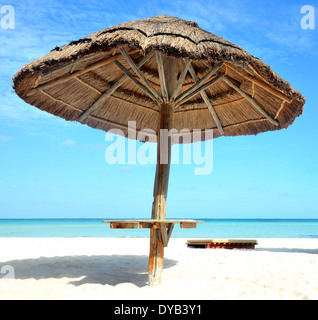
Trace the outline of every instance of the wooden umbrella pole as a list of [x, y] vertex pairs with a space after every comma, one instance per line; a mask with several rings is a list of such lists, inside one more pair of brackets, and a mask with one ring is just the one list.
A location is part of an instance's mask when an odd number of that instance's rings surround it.
[[[162, 95], [164, 102], [160, 107], [160, 117], [158, 131], [157, 163], [154, 187], [154, 199], [152, 209], [152, 219], [166, 220], [166, 201], [167, 197], [171, 155], [172, 136], [168, 134], [173, 127], [173, 112], [174, 107], [170, 102], [177, 85], [178, 67], [177, 59], [173, 58], [169, 58], [160, 52], [156, 52], [161, 90]], [[148, 278], [150, 287], [160, 284], [163, 267], [164, 251], [164, 247], [167, 246], [168, 239], [166, 225], [165, 223], [153, 224], [150, 233], [150, 246], [149, 263]]]
[[[166, 204], [170, 167], [172, 138], [168, 135], [168, 131], [172, 128], [173, 118], [173, 106], [170, 104], [164, 104], [161, 106], [160, 119], [160, 128], [158, 137], [157, 158], [156, 174], [154, 188], [154, 199], [152, 209], [152, 219], [166, 220]], [[150, 243], [149, 266], [149, 276], [148, 278], [150, 287], [160, 284], [163, 267], [164, 251], [164, 247], [167, 246], [167, 237], [165, 224], [158, 225], [154, 224], [150, 231]]]

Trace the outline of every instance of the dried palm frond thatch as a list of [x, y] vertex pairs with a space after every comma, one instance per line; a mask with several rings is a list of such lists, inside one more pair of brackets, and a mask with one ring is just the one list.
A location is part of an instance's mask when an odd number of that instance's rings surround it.
[[[24, 66], [13, 78], [15, 92], [26, 102], [50, 113], [71, 121], [76, 121], [106, 131], [112, 128], [120, 128], [126, 136], [128, 132], [128, 120], [136, 122], [137, 132], [147, 128], [157, 132], [161, 102], [171, 102], [174, 106], [174, 128], [179, 131], [186, 128], [191, 132], [196, 129], [213, 129], [214, 137], [222, 135], [228, 136], [247, 135], [286, 128], [302, 113], [305, 98], [287, 82], [279, 77], [270, 67], [241, 48], [209, 32], [200, 29], [197, 23], [183, 20], [169, 16], [158, 16], [151, 18], [125, 23], [100, 31], [79, 40], [54, 49], [46, 55]], [[179, 86], [171, 95], [168, 100], [164, 99], [163, 85], [160, 81], [160, 70], [158, 60], [165, 56], [175, 62], [175, 79]], [[144, 139], [150, 138], [145, 135]]]

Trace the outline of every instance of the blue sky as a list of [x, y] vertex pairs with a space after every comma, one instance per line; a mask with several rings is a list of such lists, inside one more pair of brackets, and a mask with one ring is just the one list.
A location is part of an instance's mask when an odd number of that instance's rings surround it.
[[23, 65], [45, 54], [54, 48], [118, 23], [165, 14], [198, 22], [200, 27], [241, 46], [270, 65], [275, 72], [288, 81], [307, 98], [303, 115], [286, 130], [245, 137], [224, 137], [213, 140], [213, 172], [207, 176], [195, 176], [193, 165], [172, 165], [169, 186], [167, 217], [236, 218], [318, 218], [318, 172], [317, 168], [318, 150], [317, 131], [318, 111], [317, 107], [318, 97], [317, 83], [318, 65], [318, 27], [313, 30], [301, 29], [301, 7], [310, 4], [316, 9], [316, 26], [318, 22], [318, 1], [246, 0], [153, 1], [92, 0], [85, 1], [49, 0], [44, 2], [39, 0], [0, 0], [0, 7], [11, 4], [15, 10], [15, 30], [0, 29], [0, 61], [0, 218], [35, 218], [94, 217], [109, 218], [150, 217], [151, 211], [155, 165], [108, 165], [105, 160], [106, 145], [104, 132], [75, 123], [70, 123], [28, 105], [18, 98], [12, 89], [12, 77]]

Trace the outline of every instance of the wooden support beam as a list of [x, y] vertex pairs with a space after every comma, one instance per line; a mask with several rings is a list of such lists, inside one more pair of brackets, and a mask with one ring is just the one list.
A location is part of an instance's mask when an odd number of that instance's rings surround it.
[[[200, 92], [200, 94], [201, 96], [208, 108], [212, 116], [213, 120], [214, 120], [221, 135], [224, 135], [224, 130], [223, 130], [221, 122], [216, 112], [205, 91], [204, 90]], [[189, 71], [193, 79], [196, 83], [199, 81], [199, 78], [195, 72], [192, 65], [190, 63], [189, 70]]]
[[189, 68], [189, 67], [191, 64], [190, 60], [185, 60], [184, 59], [185, 63], [184, 67], [180, 75], [175, 89], [171, 97], [171, 102], [175, 99], [180, 90], [182, 86]]
[[79, 62], [79, 60], [78, 60], [74, 62], [72, 66], [70, 72], [69, 70], [69, 74], [72, 74], [75, 70], [76, 67]]
[[202, 86], [212, 75], [216, 74], [223, 65], [223, 63], [219, 63], [215, 68], [210, 69], [210, 71], [202, 78], [195, 84], [190, 88], [184, 92], [179, 95], [175, 100], [175, 104], [178, 105], [180, 101], [184, 100], [184, 98], [188, 96]]
[[[125, 74], [120, 78], [109, 88], [85, 111], [79, 118], [77, 121], [82, 122], [91, 114], [113, 94], [128, 78], [129, 77]], [[153, 53], [152, 51], [151, 53], [149, 53], [145, 56], [138, 62], [137, 67], [139, 68], [143, 65], [152, 57]]]
[[174, 230], [174, 225], [175, 225], [174, 223], [170, 223], [168, 226], [167, 235], [167, 242], [169, 243], [170, 238], [172, 234], [173, 228]]
[[166, 224], [160, 223], [160, 230], [162, 242], [164, 247], [167, 247], [168, 245], [167, 235], [167, 231]]
[[271, 117], [263, 108], [263, 107], [258, 104], [254, 99], [242, 90], [227, 77], [224, 77], [224, 81], [230, 86], [236, 90], [239, 93], [248, 101], [249, 101], [252, 106], [260, 113], [265, 117], [266, 117], [269, 122], [276, 126], [279, 126], [279, 122]]
[[241, 123], [237, 123], [225, 126], [224, 129], [234, 128], [239, 126], [244, 125], [251, 123], [256, 123], [266, 121], [268, 120], [266, 118], [262, 118], [260, 119], [253, 119], [242, 122]]
[[152, 100], [158, 104], [160, 104], [160, 100], [157, 99], [150, 90], [136, 79], [130, 72], [130, 71], [125, 68], [122, 64], [117, 61], [114, 61], [115, 65], [121, 70], [122, 70], [124, 74], [132, 80], [141, 90], [149, 96]]
[[285, 101], [283, 99], [281, 106], [277, 112], [275, 118], [274, 117], [275, 121], [278, 117], [280, 113], [283, 109], [285, 105]]
[[[34, 90], [41, 89], [39, 90], [44, 90], [51, 87], [67, 81], [74, 78], [86, 73], [90, 71], [98, 68], [103, 67], [117, 60], [123, 56], [121, 54], [117, 54], [106, 59], [92, 64], [81, 70], [74, 72], [70, 74], [62, 75], [59, 77], [43, 84], [38, 85], [38, 86], [33, 89], [29, 90], [27, 96], [34, 94]], [[140, 50], [134, 50], [129, 52], [129, 54], [132, 54], [137, 52]]]
[[93, 86], [91, 84], [87, 83], [81, 79], [77, 77], [75, 77], [76, 80], [86, 87], [90, 89], [99, 94], [102, 94], [102, 92]]
[[[270, 93], [283, 100], [289, 103], [293, 102], [292, 101], [292, 99], [285, 94], [279, 91], [270, 85], [266, 82], [265, 81], [265, 78], [258, 73], [260, 72], [257, 72], [262, 78], [264, 81], [262, 81], [255, 77], [249, 74], [246, 74], [242, 72], [237, 68], [235, 68], [233, 67], [233, 63], [228, 63], [227, 65], [235, 72], [259, 86], [264, 89]], [[255, 72], [256, 72], [256, 71], [254, 67], [250, 64], [249, 65]]]
[[163, 101], [161, 97], [157, 91], [149, 82], [128, 54], [123, 48], [120, 48], [120, 51], [123, 56], [128, 64], [129, 64], [133, 71], [137, 74], [139, 78], [141, 78], [145, 85], [148, 89], [156, 98], [161, 104]]
[[168, 103], [168, 92], [167, 85], [164, 73], [163, 62], [163, 57], [161, 52], [157, 51], [156, 52], [157, 64], [158, 66], [159, 80], [161, 88], [162, 93], [162, 97], [165, 103]]
[[160, 230], [152, 228], [151, 230], [150, 228], [150, 250], [149, 254], [148, 277], [148, 284], [151, 286], [155, 286], [160, 284], [161, 282], [161, 277], [163, 268], [164, 252], [164, 248], [161, 237], [160, 232]]
[[156, 50], [157, 64], [158, 64], [159, 80], [161, 88], [163, 101], [167, 103], [171, 102], [172, 96], [175, 90], [176, 85], [177, 81], [178, 71], [178, 61], [176, 58], [172, 57], [168, 57], [160, 52]]
[[[166, 214], [166, 202], [170, 169], [171, 153], [172, 140], [171, 137], [163, 138], [161, 129], [171, 130], [173, 123], [173, 106], [170, 104], [163, 104], [161, 107], [159, 132], [158, 136], [157, 157], [157, 163], [154, 188], [154, 199], [152, 209], [152, 219], [165, 220]], [[163, 267], [164, 247], [168, 244], [166, 227], [165, 225], [159, 229], [152, 228], [150, 234], [150, 248], [149, 263], [148, 278], [150, 287], [160, 284]]]
[[196, 95], [200, 93], [204, 90], [216, 83], [220, 80], [224, 79], [224, 75], [225, 76], [223, 73], [219, 73], [217, 76], [208, 82], [200, 86], [193, 91], [187, 95], [181, 100], [178, 100], [177, 102], [178, 97], [176, 100], [174, 105], [176, 107], [184, 103]]
[[74, 72], [76, 67], [78, 63], [81, 63], [90, 59], [95, 58], [99, 55], [103, 54], [100, 52], [97, 53], [88, 55], [84, 58], [68, 63], [63, 63], [65, 64], [56, 67], [44, 69], [44, 70], [40, 72], [40, 76], [43, 78], [53, 74], [71, 66], [72, 66], [70, 71], [69, 72], [70, 74]]

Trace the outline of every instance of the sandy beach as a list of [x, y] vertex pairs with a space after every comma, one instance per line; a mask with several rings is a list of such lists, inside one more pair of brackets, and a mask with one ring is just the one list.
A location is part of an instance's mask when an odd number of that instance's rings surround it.
[[192, 249], [186, 247], [186, 239], [171, 239], [169, 246], [165, 251], [165, 263], [162, 284], [157, 287], [147, 287], [147, 277], [149, 240], [145, 238], [134, 239], [126, 238], [0, 238], [0, 299], [114, 299], [118, 300], [139, 299], [194, 299], [200, 300], [211, 299], [300, 299], [318, 300], [318, 239], [258, 239], [256, 250]]

